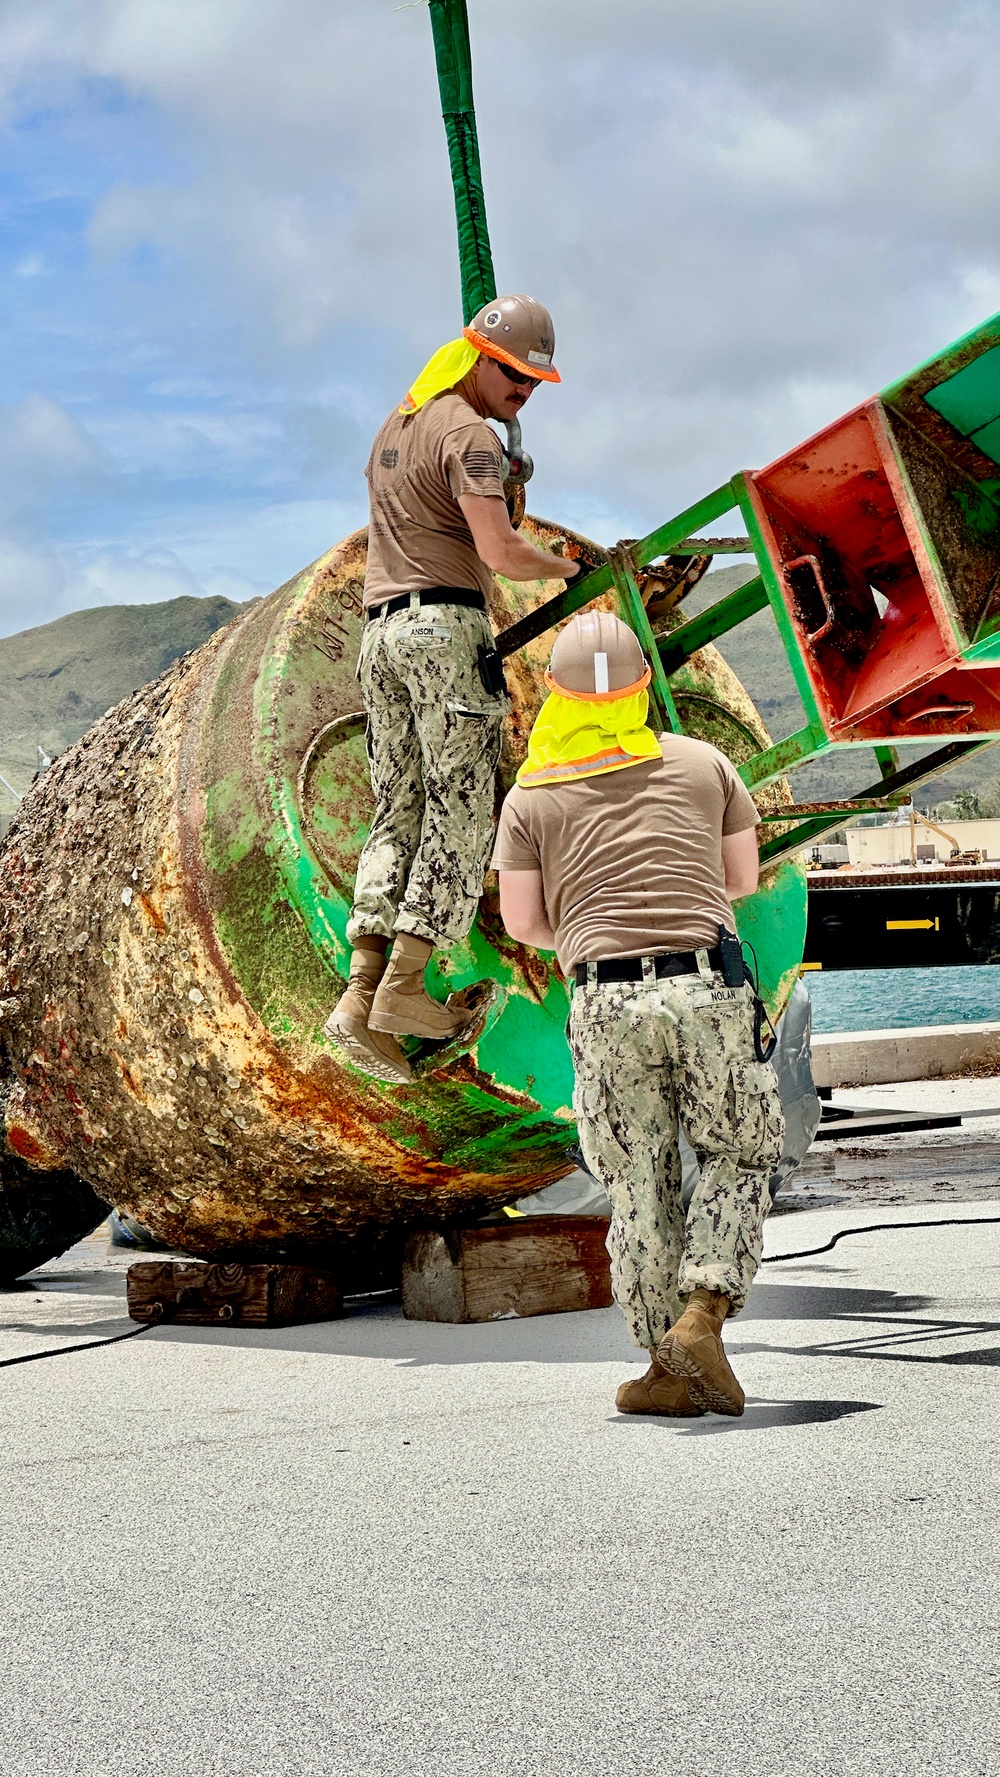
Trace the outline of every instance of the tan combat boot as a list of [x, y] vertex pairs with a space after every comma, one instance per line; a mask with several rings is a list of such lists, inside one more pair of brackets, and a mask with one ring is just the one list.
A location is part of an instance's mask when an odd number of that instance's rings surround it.
[[729, 1309], [729, 1298], [722, 1294], [701, 1289], [689, 1293], [682, 1315], [660, 1343], [656, 1357], [669, 1374], [686, 1382], [694, 1399], [706, 1410], [730, 1416], [741, 1416], [744, 1411], [744, 1393], [730, 1366], [722, 1345], [721, 1328]]
[[668, 1374], [661, 1365], [655, 1350], [649, 1352], [651, 1365], [643, 1377], [621, 1384], [616, 1396], [616, 1406], [619, 1412], [627, 1414], [651, 1414], [674, 1417], [695, 1417], [704, 1415], [705, 1409], [694, 1401], [684, 1381]]
[[374, 1032], [369, 1026], [369, 1018], [378, 985], [386, 972], [387, 962], [385, 949], [365, 948], [363, 938], [352, 952], [348, 987], [324, 1027], [325, 1034], [340, 1048], [355, 1067], [372, 1077], [393, 1084], [405, 1084], [411, 1081], [411, 1070], [397, 1042], [390, 1036]]
[[404, 1034], [435, 1040], [451, 1040], [474, 1022], [467, 1009], [454, 1010], [432, 999], [425, 990], [423, 974], [434, 948], [430, 941], [405, 933], [395, 935], [389, 965], [375, 995], [368, 1021], [369, 1032]]

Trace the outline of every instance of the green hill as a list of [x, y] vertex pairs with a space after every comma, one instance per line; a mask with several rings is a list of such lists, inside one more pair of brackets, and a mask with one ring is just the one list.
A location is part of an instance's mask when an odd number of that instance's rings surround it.
[[[243, 607], [223, 597], [180, 597], [162, 604], [100, 607], [69, 614], [53, 622], [0, 640], [0, 772], [19, 792], [25, 792], [37, 765], [38, 745], [53, 757], [81, 736], [102, 715], [130, 692], [158, 676], [180, 656], [196, 648], [234, 617]], [[0, 825], [4, 824], [15, 804], [0, 784]]]
[[[48, 624], [0, 640], [0, 773], [22, 794], [36, 769], [38, 745], [53, 757], [81, 736], [105, 711], [207, 639], [243, 607], [225, 598], [182, 597], [157, 605], [109, 606], [73, 613]], [[752, 696], [775, 740], [802, 726], [804, 715], [770, 612], [764, 610], [719, 640], [720, 650]], [[872, 753], [861, 750], [805, 766], [793, 775], [795, 794], [801, 800], [847, 795], [876, 781], [879, 775]], [[968, 788], [1000, 808], [1000, 749], [989, 749], [963, 767], [933, 781], [916, 794], [919, 805], [927, 809]], [[710, 573], [684, 602], [684, 614], [694, 616], [754, 574], [751, 564], [741, 564]], [[13, 810], [14, 802], [0, 785], [0, 832]]]

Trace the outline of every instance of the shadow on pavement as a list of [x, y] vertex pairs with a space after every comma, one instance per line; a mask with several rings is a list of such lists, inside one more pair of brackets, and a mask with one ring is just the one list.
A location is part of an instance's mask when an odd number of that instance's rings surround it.
[[[406, 1321], [397, 1305], [372, 1301], [353, 1304], [342, 1319], [277, 1329], [160, 1326], [150, 1331], [149, 1344], [181, 1343], [387, 1361], [411, 1367], [501, 1363], [540, 1364], [602, 1364], [639, 1361], [617, 1309], [467, 1325]], [[1000, 1320], [980, 1319], [978, 1305], [969, 1316], [961, 1316], [960, 1305], [939, 1298], [818, 1281], [800, 1284], [757, 1281], [745, 1311], [733, 1323], [726, 1343], [736, 1361], [751, 1353], [1000, 1367], [1000, 1344], [978, 1348], [971, 1341], [1000, 1333]], [[10, 1319], [0, 1314], [3, 1330], [53, 1339], [111, 1336], [131, 1324], [111, 1306], [124, 1292], [124, 1277], [72, 1272], [43, 1275], [41, 1293], [58, 1299], [64, 1289], [79, 1309], [101, 1297], [101, 1312], [91, 1320], [80, 1314], [57, 1321], [24, 1316], [22, 1290], [9, 1293]], [[775, 1322], [824, 1323], [823, 1336], [801, 1344], [757, 1338]], [[823, 1418], [825, 1403], [775, 1404], [775, 1412], [807, 1412]], [[858, 1408], [856, 1403], [837, 1403], [827, 1417]], [[773, 1423], [808, 1423], [786, 1418]]]
[[[799, 1356], [837, 1357], [916, 1364], [962, 1365], [1000, 1367], [1000, 1347], [969, 1346], [959, 1350], [934, 1350], [935, 1344], [1000, 1333], [1000, 1322], [969, 1319], [902, 1319], [878, 1317], [889, 1330], [882, 1332], [868, 1332], [841, 1339], [801, 1345], [776, 1345], [749, 1343], [732, 1349], [738, 1354], [766, 1352]], [[873, 1316], [859, 1316], [870, 1327]], [[920, 1346], [920, 1350], [899, 1349], [905, 1346]]]
[[[727, 1342], [735, 1356], [764, 1352], [802, 1356], [843, 1357], [922, 1364], [977, 1365], [1000, 1367], [1000, 1347], [981, 1348], [967, 1343], [970, 1339], [1000, 1333], [1000, 1320], [982, 1318], [977, 1308], [968, 1317], [958, 1314], [958, 1304], [942, 1303], [940, 1298], [896, 1294], [892, 1291], [806, 1285], [771, 1286], [760, 1283], [753, 1289], [745, 1316], [734, 1323], [733, 1338]], [[757, 1322], [780, 1319], [806, 1322], [816, 1319], [837, 1324], [834, 1335], [812, 1343], [768, 1343], [740, 1336]], [[963, 1349], [940, 1349], [957, 1341], [966, 1341]]]
[[[889, 1288], [870, 1288], [846, 1286], [841, 1280], [836, 1283], [780, 1284], [771, 1283], [758, 1277], [751, 1289], [745, 1310], [731, 1323], [734, 1338], [739, 1337], [745, 1328], [758, 1321], [775, 1320], [807, 1321], [892, 1314], [914, 1314], [932, 1308], [939, 1299], [929, 1295], [901, 1294]], [[833, 1267], [825, 1275], [838, 1274]]]
[[648, 1425], [655, 1422], [683, 1436], [694, 1437], [773, 1429], [831, 1422], [853, 1414], [881, 1409], [883, 1403], [833, 1400], [772, 1401], [748, 1397], [744, 1415], [740, 1418], [724, 1418], [715, 1414], [692, 1422], [651, 1415], [616, 1415], [609, 1418], [609, 1423], [624, 1426], [636, 1422]]

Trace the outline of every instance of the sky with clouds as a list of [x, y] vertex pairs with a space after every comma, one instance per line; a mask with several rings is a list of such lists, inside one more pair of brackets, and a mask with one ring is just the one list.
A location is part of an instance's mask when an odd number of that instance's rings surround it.
[[[461, 324], [454, 222], [426, 5], [380, 0], [0, 0], [0, 128], [2, 132], [0, 275], [7, 318], [0, 409], [0, 635], [91, 605], [213, 593], [244, 599], [280, 583], [365, 518], [363, 467], [372, 433], [430, 352]], [[469, 0], [484, 178], [499, 287], [533, 292], [554, 311], [562, 386], [536, 392], [523, 424], [536, 465], [531, 508], [604, 541], [641, 533], [745, 466], [766, 461], [1000, 307], [1000, 11], [995, 0], [840, 0], [837, 8], [789, 0]]]

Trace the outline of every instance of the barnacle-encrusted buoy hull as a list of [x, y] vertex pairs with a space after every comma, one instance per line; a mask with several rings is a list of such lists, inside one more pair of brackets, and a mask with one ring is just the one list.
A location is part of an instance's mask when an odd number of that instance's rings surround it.
[[[503, 931], [491, 883], [469, 940], [438, 959], [429, 979], [439, 992], [497, 983], [483, 1032], [468, 1054], [418, 1058], [412, 1086], [388, 1088], [354, 1071], [321, 1033], [347, 973], [345, 930], [356, 863], [372, 802], [356, 672], [367, 533], [361, 530], [111, 712], [33, 786], [0, 853], [4, 925], [0, 940], [0, 1070], [7, 1081], [6, 1144], [43, 1194], [56, 1175], [77, 1178], [171, 1244], [198, 1255], [305, 1255], [359, 1266], [412, 1225], [476, 1218], [557, 1177], [572, 1165], [571, 1069], [564, 1034], [569, 992], [552, 961], [512, 942]], [[672, 681], [684, 725], [741, 759], [768, 742], [752, 702], [716, 651], [706, 647]], [[801, 959], [805, 920], [805, 879], [798, 865], [781, 865], [740, 915], [753, 932], [772, 1009], [784, 1002]], [[531, 643], [506, 663], [513, 704], [499, 776], [510, 784], [542, 697], [551, 634]], [[490, 617], [498, 631], [557, 589], [553, 582], [518, 585], [496, 580]], [[540, 544], [555, 540], [556, 528], [527, 518], [523, 532]]]

